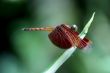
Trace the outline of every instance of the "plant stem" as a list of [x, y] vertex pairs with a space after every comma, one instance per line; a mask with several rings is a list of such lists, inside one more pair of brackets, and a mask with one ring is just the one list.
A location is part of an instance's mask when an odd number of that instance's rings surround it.
[[82, 40], [86, 35], [91, 24], [94, 18], [95, 12], [94, 12], [92, 16], [85, 26], [82, 31], [79, 35], [79, 36]]
[[[74, 53], [77, 47], [75, 45], [74, 47], [70, 47], [72, 48], [66, 50], [57, 60], [49, 69], [44, 72], [45, 73], [55, 73], [60, 66]], [[80, 32], [79, 36], [82, 40], [86, 35], [91, 24], [93, 20], [95, 13], [96, 12], [94, 12], [91, 18], [85, 26], [81, 33]]]
[[60, 66], [69, 58], [76, 49], [76, 47], [72, 47], [72, 48], [66, 50], [59, 58], [46, 72], [43, 73], [55, 73]]

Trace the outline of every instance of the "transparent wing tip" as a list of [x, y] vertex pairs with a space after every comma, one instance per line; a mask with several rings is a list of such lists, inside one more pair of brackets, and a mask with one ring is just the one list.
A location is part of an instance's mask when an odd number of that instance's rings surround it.
[[87, 53], [91, 53], [93, 48], [93, 44], [91, 43], [90, 42], [87, 46], [82, 49], [82, 52]]

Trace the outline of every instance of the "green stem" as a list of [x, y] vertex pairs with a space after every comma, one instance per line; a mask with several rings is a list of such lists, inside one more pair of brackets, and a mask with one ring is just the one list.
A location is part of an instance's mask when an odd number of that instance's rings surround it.
[[54, 64], [45, 72], [43, 73], [55, 73], [60, 66], [69, 58], [76, 49], [76, 47], [73, 47], [69, 49], [64, 52]]

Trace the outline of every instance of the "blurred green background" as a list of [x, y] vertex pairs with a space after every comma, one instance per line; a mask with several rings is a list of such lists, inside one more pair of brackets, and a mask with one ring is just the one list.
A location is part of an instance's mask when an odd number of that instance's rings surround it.
[[65, 50], [57, 47], [51, 43], [48, 37], [48, 32], [40, 31], [26, 32], [21, 30], [21, 28], [28, 27], [41, 27], [52, 26], [56, 26], [60, 24], [65, 23], [70, 25], [75, 24], [77, 25], [79, 29], [78, 28], [79, 33], [83, 28], [91, 16], [94, 11], [96, 12], [95, 18], [91, 26], [87, 35], [92, 41], [93, 43], [91, 52], [84, 52], [78, 49], [76, 51], [58, 70], [56, 73], [110, 73], [110, 10], [109, 6], [110, 0], [0, 0], [0, 18], [1, 29], [0, 27], [1, 35], [1, 40], [0, 63], [0, 73], [42, 73], [52, 65], [57, 59]]

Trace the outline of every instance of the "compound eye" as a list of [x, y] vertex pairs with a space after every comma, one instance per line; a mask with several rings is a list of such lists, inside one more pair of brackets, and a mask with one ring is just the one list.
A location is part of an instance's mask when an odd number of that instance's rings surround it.
[[72, 30], [77, 31], [78, 29], [77, 24], [76, 26], [75, 24], [71, 26], [71, 28]]

